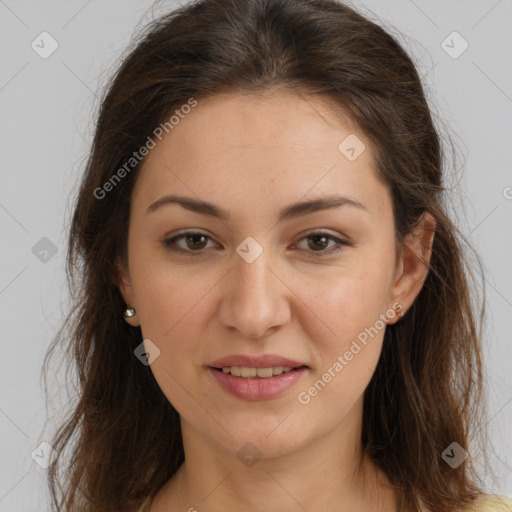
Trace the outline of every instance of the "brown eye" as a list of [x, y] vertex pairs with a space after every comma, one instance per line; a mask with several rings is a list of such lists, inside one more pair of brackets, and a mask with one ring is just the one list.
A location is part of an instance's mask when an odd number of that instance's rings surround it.
[[[164, 246], [169, 249], [177, 252], [188, 253], [201, 253], [210, 239], [207, 235], [198, 232], [188, 231], [180, 234], [172, 238], [163, 241]], [[177, 242], [184, 240], [186, 246], [176, 246]]]
[[[307, 247], [307, 251], [309, 248], [309, 252], [319, 253], [318, 256], [329, 255], [339, 251], [343, 245], [351, 245], [346, 241], [333, 236], [327, 233], [321, 232], [315, 232], [317, 233], [312, 233], [302, 238], [301, 240], [308, 240]], [[328, 247], [330, 241], [334, 241], [336, 243], [334, 245], [338, 244], [338, 247], [333, 249], [332, 246], [329, 250]]]
[[327, 248], [329, 240], [328, 237], [321, 235], [314, 235], [307, 237], [309, 241], [310, 241], [314, 242], [308, 244], [310, 248], [316, 251], [317, 249], [322, 250]]
[[202, 249], [204, 248], [206, 236], [201, 234], [194, 234], [192, 235], [187, 235], [184, 237], [188, 248], [193, 249]]
[[[170, 250], [181, 253], [197, 255], [203, 254], [208, 242], [212, 238], [200, 232], [188, 231], [190, 232], [184, 232], [172, 238], [163, 241], [164, 246]], [[300, 240], [308, 240], [307, 246], [304, 250], [313, 253], [317, 256], [321, 257], [330, 255], [339, 251], [343, 245], [347, 246], [351, 243], [324, 232], [315, 232], [304, 237]], [[329, 242], [335, 242], [334, 246], [338, 245], [338, 247], [329, 246]], [[178, 245], [178, 242], [184, 241], [184, 245]]]

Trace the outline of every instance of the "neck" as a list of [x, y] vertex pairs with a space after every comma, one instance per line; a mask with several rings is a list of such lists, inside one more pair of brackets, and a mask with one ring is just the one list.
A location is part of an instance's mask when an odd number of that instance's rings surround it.
[[[182, 432], [186, 459], [176, 474], [158, 493], [150, 512], [171, 511], [176, 503], [176, 510], [193, 510], [213, 512], [238, 509], [259, 512], [278, 510], [285, 512], [303, 509], [309, 512], [336, 510], [340, 512], [351, 512], [373, 510], [392, 512], [396, 510], [395, 496], [386, 477], [363, 452], [360, 438], [361, 421], [348, 421], [332, 431], [291, 452], [272, 457], [246, 458], [245, 462], [234, 453], [216, 445], [182, 419]], [[362, 417], [362, 400], [350, 413]]]

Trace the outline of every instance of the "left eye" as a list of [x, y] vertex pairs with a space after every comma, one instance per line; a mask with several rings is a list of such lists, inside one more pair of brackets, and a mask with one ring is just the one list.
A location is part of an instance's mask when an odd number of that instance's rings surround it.
[[[210, 237], [200, 232], [188, 231], [171, 238], [163, 241], [165, 247], [172, 251], [190, 254], [202, 254], [206, 244]], [[346, 241], [324, 232], [313, 232], [299, 240], [309, 240], [308, 247], [314, 249], [310, 252], [316, 253], [320, 256], [337, 252], [344, 246], [351, 245]], [[334, 241], [340, 246], [334, 249], [326, 250], [329, 241]], [[176, 246], [177, 242], [185, 239], [186, 248]]]
[[[323, 256], [325, 254], [331, 254], [337, 252], [342, 249], [343, 245], [347, 246], [350, 245], [346, 240], [342, 240], [327, 233], [321, 232], [318, 232], [309, 234], [300, 240], [310, 240], [307, 247], [311, 248], [320, 246], [319, 250], [315, 249], [311, 252], [320, 253], [319, 256]], [[325, 250], [327, 246], [329, 241], [335, 241], [338, 247]]]

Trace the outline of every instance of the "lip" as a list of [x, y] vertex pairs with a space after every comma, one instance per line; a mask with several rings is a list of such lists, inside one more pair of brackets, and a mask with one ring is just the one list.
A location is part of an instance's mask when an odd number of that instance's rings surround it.
[[245, 354], [235, 354], [217, 360], [212, 362], [208, 366], [213, 368], [232, 367], [264, 368], [281, 366], [295, 368], [299, 368], [307, 365], [301, 362], [293, 360], [274, 354], [266, 354], [258, 356], [254, 356]]
[[[213, 367], [208, 367], [208, 371], [224, 391], [238, 398], [253, 401], [270, 399], [281, 395], [295, 386], [305, 373], [309, 371], [309, 368], [302, 367], [280, 375], [268, 378], [248, 378], [238, 377], [224, 373], [220, 370]], [[282, 366], [280, 364], [271, 366]], [[236, 366], [234, 365], [224, 365], [227, 366]]]

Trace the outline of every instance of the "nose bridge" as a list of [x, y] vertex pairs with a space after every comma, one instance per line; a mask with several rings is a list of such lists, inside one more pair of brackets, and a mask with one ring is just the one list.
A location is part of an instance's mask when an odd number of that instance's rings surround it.
[[229, 285], [221, 308], [221, 320], [226, 327], [235, 328], [245, 337], [256, 338], [263, 336], [268, 330], [284, 322], [287, 318], [283, 284], [269, 267], [275, 266], [273, 257], [268, 247], [264, 247], [253, 239], [248, 241], [247, 239], [238, 246], [234, 261], [235, 268], [230, 272]]

